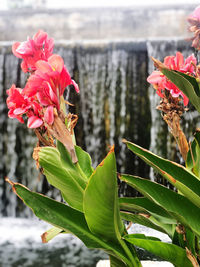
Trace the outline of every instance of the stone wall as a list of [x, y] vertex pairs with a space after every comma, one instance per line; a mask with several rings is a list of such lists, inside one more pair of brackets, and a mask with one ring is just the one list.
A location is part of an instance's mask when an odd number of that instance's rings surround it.
[[41, 10], [19, 9], [8, 11], [0, 11], [0, 41], [17, 40], [25, 40], [28, 36], [32, 36], [38, 29], [42, 29], [48, 32], [49, 35], [57, 40], [63, 39], [66, 40], [83, 40], [88, 39], [92, 40], [97, 39], [121, 40], [131, 38], [178, 37], [183, 37], [187, 36], [187, 27], [186, 18], [191, 13], [195, 6], [190, 4], [178, 6], [175, 5], [171, 6], [146, 7], [114, 8], [98, 8], [76, 9], [50, 10]]

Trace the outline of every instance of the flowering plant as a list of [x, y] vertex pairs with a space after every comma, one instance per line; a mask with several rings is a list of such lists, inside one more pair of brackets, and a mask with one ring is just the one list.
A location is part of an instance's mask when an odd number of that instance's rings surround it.
[[[111, 267], [137, 267], [142, 266], [137, 255], [135, 246], [141, 247], [179, 267], [185, 267], [199, 266], [200, 210], [200, 171], [199, 167], [200, 157], [200, 131], [196, 132], [193, 142], [188, 144], [187, 139], [182, 130], [180, 124], [181, 117], [189, 100], [200, 113], [200, 95], [199, 68], [195, 56], [191, 55], [185, 61], [180, 51], [174, 56], [165, 57], [164, 64], [153, 58], [157, 70], [148, 77], [148, 81], [153, 85], [161, 99], [158, 109], [162, 111], [163, 117], [176, 140], [182, 156], [185, 162], [185, 167], [174, 162], [164, 159], [137, 145], [124, 140], [128, 148], [152, 167], [171, 183], [179, 192], [173, 191], [161, 185], [149, 180], [134, 176], [117, 173], [114, 147], [111, 147], [109, 152], [103, 161], [94, 170], [89, 154], [76, 145], [73, 130], [77, 121], [77, 115], [66, 113], [65, 104], [69, 104], [63, 97], [64, 90], [69, 85], [73, 85], [77, 93], [79, 92], [78, 86], [71, 78], [62, 58], [58, 55], [53, 54], [53, 40], [44, 32], [40, 30], [33, 38], [21, 43], [16, 42], [13, 46], [13, 54], [22, 59], [22, 71], [31, 73], [24, 89], [18, 88], [14, 85], [7, 91], [8, 96], [7, 103], [9, 110], [8, 117], [17, 119], [22, 123], [27, 119], [27, 126], [35, 130], [38, 140], [38, 144], [34, 150], [33, 157], [50, 184], [59, 189], [65, 203], [61, 203], [38, 193], [32, 191], [20, 184], [7, 180], [12, 186], [14, 191], [33, 211], [40, 218], [55, 226], [42, 235], [43, 242], [47, 242], [58, 234], [65, 233], [72, 233], [83, 241], [87, 247], [103, 249], [109, 254]], [[142, 234], [128, 234], [123, 220], [141, 224], [167, 234], [172, 239], [172, 244], [165, 243], [154, 237], [148, 237]], [[117, 182], [117, 176], [143, 194], [143, 197], [135, 198], [118, 197]], [[188, 19], [198, 28], [200, 19], [198, 15], [200, 7]], [[192, 45], [199, 49], [197, 45], [198, 29], [195, 28], [195, 41]], [[194, 28], [190, 29], [194, 33]]]

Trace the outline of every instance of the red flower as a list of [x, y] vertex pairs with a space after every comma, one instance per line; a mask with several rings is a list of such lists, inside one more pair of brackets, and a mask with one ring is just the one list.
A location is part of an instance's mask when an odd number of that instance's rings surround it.
[[43, 106], [48, 106], [50, 105], [56, 107], [59, 111], [60, 107], [60, 96], [62, 96], [66, 87], [71, 84], [75, 86], [76, 91], [79, 92], [79, 88], [71, 78], [69, 73], [64, 65], [63, 59], [58, 55], [52, 55], [48, 60], [48, 62], [41, 60], [37, 61], [35, 65], [36, 67], [36, 71], [30, 77], [24, 90], [24, 94], [25, 94], [29, 97], [36, 96], [39, 102]]
[[28, 111], [29, 107], [29, 102], [22, 94], [22, 89], [20, 88], [15, 88], [17, 87], [13, 84], [9, 90], [7, 90], [8, 97], [7, 100], [7, 105], [9, 110], [8, 115], [11, 118], [15, 118], [19, 120], [22, 124], [24, 121], [22, 115]]
[[[164, 93], [163, 95], [165, 89], [169, 90], [171, 94], [173, 97], [177, 97], [182, 96], [185, 107], [188, 103], [188, 98], [181, 92], [177, 86], [170, 81], [163, 75], [161, 71], [153, 71], [153, 72], [147, 79], [148, 82], [152, 84], [156, 90], [157, 94], [162, 98], [164, 97]], [[193, 54], [190, 56], [184, 61], [184, 59], [183, 55], [179, 52], [178, 53], [177, 51], [176, 56], [171, 56], [165, 57], [164, 62], [164, 63], [168, 68], [172, 70], [176, 70], [181, 72], [194, 75], [195, 73], [195, 67], [197, 63], [196, 59]]]
[[28, 38], [27, 41], [23, 42], [15, 42], [12, 47], [13, 54], [17, 57], [23, 59], [23, 61], [21, 65], [23, 71], [26, 72], [30, 71], [31, 72], [35, 70], [36, 69], [35, 65], [38, 60], [46, 60], [47, 62], [48, 58], [53, 54], [54, 41], [52, 38], [48, 38], [48, 37], [47, 33], [42, 31], [43, 30], [39, 30], [33, 37], [33, 39]]
[[25, 72], [29, 71], [32, 73], [24, 89], [18, 88], [14, 85], [7, 91], [8, 96], [7, 103], [9, 110], [8, 116], [17, 119], [23, 123], [24, 121], [22, 116], [26, 115], [28, 119], [28, 123], [27, 124], [29, 128], [37, 128], [45, 124], [52, 125], [54, 122], [54, 109], [60, 110], [60, 98], [63, 94], [65, 89], [68, 85], [73, 85], [78, 93], [79, 91], [78, 86], [71, 78], [62, 58], [58, 55], [52, 55], [53, 47], [53, 39], [49, 39], [46, 33], [40, 30], [32, 39], [28, 38], [27, 42], [18, 43], [18, 42], [13, 45], [13, 53], [18, 57], [23, 59], [22, 68]]
[[35, 128], [40, 127], [43, 123], [40, 113], [41, 109], [41, 107], [34, 98], [29, 98], [23, 94], [23, 89], [19, 88], [18, 88], [13, 84], [9, 90], [7, 90], [8, 97], [7, 100], [7, 105], [9, 109], [8, 115], [10, 118], [14, 118], [18, 119], [21, 123], [25, 123], [22, 117], [25, 113], [29, 119], [28, 120], [28, 127], [31, 128]]

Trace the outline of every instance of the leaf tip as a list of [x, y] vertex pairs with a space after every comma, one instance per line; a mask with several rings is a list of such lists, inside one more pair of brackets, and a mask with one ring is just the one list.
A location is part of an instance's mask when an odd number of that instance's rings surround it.
[[48, 233], [46, 232], [45, 232], [41, 235], [42, 243], [48, 243], [47, 238]]
[[16, 191], [15, 187], [15, 183], [11, 181], [8, 177], [5, 177], [5, 181], [9, 183], [12, 187], [13, 192], [16, 194], [17, 194]]
[[151, 57], [152, 61], [154, 62], [154, 66], [161, 71], [164, 69], [167, 69], [166, 65], [162, 63], [162, 62], [158, 60], [153, 57]]

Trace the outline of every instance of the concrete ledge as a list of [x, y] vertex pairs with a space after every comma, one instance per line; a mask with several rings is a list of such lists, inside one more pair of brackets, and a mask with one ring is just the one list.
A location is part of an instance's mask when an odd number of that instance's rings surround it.
[[[172, 267], [175, 266], [170, 263], [165, 261], [164, 261], [141, 261], [143, 267]], [[109, 260], [101, 260], [97, 263], [96, 267], [110, 267], [110, 265]]]

